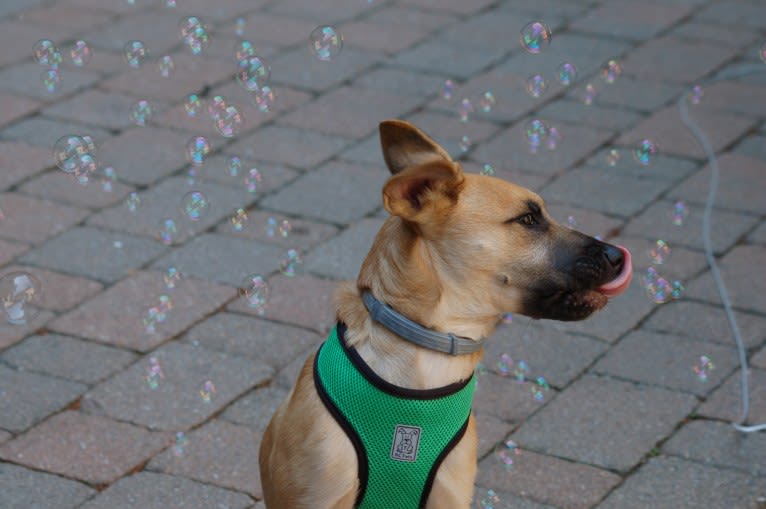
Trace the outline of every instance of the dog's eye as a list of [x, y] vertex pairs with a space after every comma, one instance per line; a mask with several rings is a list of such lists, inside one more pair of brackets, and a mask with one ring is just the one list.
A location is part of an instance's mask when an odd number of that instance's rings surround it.
[[538, 223], [535, 217], [532, 213], [529, 213], [522, 216], [518, 219], [519, 222], [527, 226], [532, 226], [538, 224]]

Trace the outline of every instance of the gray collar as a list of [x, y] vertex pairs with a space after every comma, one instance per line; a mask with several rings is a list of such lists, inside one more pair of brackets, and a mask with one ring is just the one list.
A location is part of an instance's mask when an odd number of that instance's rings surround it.
[[373, 320], [384, 326], [390, 331], [410, 342], [422, 347], [449, 354], [453, 356], [472, 353], [478, 351], [483, 347], [484, 339], [478, 340], [457, 336], [451, 333], [442, 333], [430, 330], [402, 315], [389, 306], [376, 299], [369, 291], [364, 291], [363, 296], [363, 301]]

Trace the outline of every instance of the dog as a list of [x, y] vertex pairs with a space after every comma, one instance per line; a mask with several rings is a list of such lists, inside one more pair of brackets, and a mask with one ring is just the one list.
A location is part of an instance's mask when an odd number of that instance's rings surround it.
[[482, 355], [481, 342], [490, 335], [505, 312], [555, 320], [582, 320], [606, 305], [608, 299], [626, 291], [632, 276], [630, 252], [556, 223], [547, 212], [542, 199], [532, 191], [491, 176], [465, 173], [443, 148], [411, 123], [389, 119], [378, 126], [383, 156], [391, 175], [382, 190], [383, 205], [390, 215], [380, 229], [354, 283], [343, 282], [336, 295], [337, 325], [321, 348], [307, 359], [292, 390], [270, 420], [260, 447], [259, 462], [265, 504], [268, 509], [410, 509], [467, 509], [471, 503], [476, 472], [477, 439], [474, 419], [470, 412], [475, 369]]

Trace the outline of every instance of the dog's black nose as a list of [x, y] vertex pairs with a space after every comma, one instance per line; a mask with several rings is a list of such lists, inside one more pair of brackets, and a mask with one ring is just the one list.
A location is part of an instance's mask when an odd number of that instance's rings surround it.
[[609, 263], [612, 267], [621, 267], [624, 262], [624, 255], [620, 249], [612, 245], [608, 244], [604, 244], [603, 254]]

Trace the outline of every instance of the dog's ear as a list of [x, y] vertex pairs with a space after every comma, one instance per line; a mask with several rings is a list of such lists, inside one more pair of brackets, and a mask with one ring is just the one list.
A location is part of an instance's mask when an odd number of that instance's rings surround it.
[[433, 161], [416, 166], [412, 166], [392, 176], [384, 186], [383, 191], [383, 200], [385, 208], [389, 213], [417, 223], [436, 223], [456, 202], [464, 180], [463, 174], [459, 164], [449, 161]]
[[382, 152], [386, 163], [392, 175], [396, 175], [406, 168], [434, 161], [453, 161], [445, 150], [423, 132], [409, 122], [398, 120], [387, 120], [379, 124], [379, 129]]

